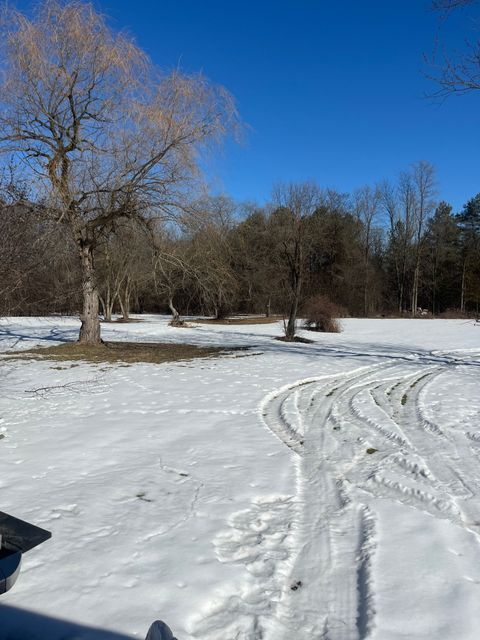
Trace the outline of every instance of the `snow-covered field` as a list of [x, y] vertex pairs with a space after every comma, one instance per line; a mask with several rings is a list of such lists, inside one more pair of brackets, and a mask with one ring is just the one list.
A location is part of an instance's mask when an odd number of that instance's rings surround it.
[[[287, 344], [271, 339], [281, 333], [281, 325], [168, 327], [166, 318], [148, 316], [140, 323], [103, 325], [105, 339], [186, 342], [195, 344], [250, 347], [218, 358], [164, 364], [100, 365], [0, 359], [0, 509], [53, 531], [52, 539], [25, 555], [17, 586], [0, 599], [0, 638], [12, 640], [120, 640], [134, 636], [143, 638], [153, 619], [165, 619], [180, 640], [407, 640], [477, 640], [480, 636], [480, 327], [462, 321], [398, 320], [345, 320], [343, 334], [308, 334], [316, 344]], [[0, 320], [0, 349], [5, 353], [76, 337], [78, 322], [72, 318]]]

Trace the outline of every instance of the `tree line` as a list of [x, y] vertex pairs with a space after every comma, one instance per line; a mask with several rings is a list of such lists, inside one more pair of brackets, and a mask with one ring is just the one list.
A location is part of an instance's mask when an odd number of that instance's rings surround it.
[[[99, 297], [99, 312], [108, 321], [116, 312], [127, 321], [131, 312], [171, 312], [173, 325], [181, 323], [181, 315], [206, 314], [221, 318], [234, 312], [283, 315], [293, 326], [306, 301], [322, 294], [354, 316], [436, 316], [447, 313], [478, 314], [480, 298], [480, 193], [470, 199], [458, 213], [448, 203], [436, 200], [434, 169], [428, 162], [417, 162], [396, 181], [361, 187], [351, 195], [317, 187], [314, 183], [278, 184], [273, 190], [272, 202], [264, 206], [237, 203], [226, 195], [206, 196], [184, 203], [174, 220], [125, 218], [98, 234], [92, 258], [95, 268], [95, 287]], [[29, 203], [20, 188], [4, 181], [0, 236], [1, 314], [77, 313], [82, 303], [82, 271], [67, 223], [58, 225], [42, 208]]]

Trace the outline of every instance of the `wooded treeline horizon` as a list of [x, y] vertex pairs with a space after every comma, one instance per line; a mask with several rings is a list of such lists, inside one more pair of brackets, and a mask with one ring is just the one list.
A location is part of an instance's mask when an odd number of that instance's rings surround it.
[[[96, 279], [102, 317], [109, 321], [115, 313], [128, 320], [130, 313], [156, 312], [171, 313], [175, 324], [184, 315], [205, 315], [222, 318], [234, 313], [290, 316], [292, 301], [297, 302], [296, 316], [311, 297], [324, 296], [339, 306], [339, 314], [360, 317], [478, 316], [480, 296], [480, 194], [473, 195], [458, 213], [449, 204], [436, 198], [435, 168], [429, 163], [421, 160], [399, 175], [398, 180], [360, 188], [348, 195], [310, 182], [278, 184], [273, 190], [272, 201], [265, 206], [236, 202], [226, 195], [206, 195], [184, 203], [173, 219], [125, 217], [99, 235], [94, 254]], [[34, 203], [24, 182], [15, 183], [14, 172], [4, 173], [0, 189], [0, 244], [0, 315], [79, 314], [82, 304], [82, 273], [67, 225], [58, 225], [40, 202]]]

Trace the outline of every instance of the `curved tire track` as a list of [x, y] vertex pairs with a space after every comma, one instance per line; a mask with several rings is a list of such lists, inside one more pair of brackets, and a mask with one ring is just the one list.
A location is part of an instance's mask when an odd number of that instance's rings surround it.
[[[346, 375], [303, 380], [280, 389], [266, 398], [261, 407], [262, 418], [267, 427], [296, 454], [297, 474], [297, 497], [302, 508], [295, 541], [296, 553], [289, 584], [301, 583], [301, 588], [293, 591], [287, 584], [266, 639], [285, 640], [291, 637], [316, 637], [331, 640], [363, 640], [374, 627], [375, 595], [370, 569], [375, 546], [375, 514], [361, 501], [366, 492], [374, 497], [388, 498], [450, 521], [478, 534], [480, 530], [480, 511], [474, 498], [480, 491], [478, 472], [478, 441], [467, 433], [458, 433], [444, 425], [437, 425], [425, 416], [425, 389], [452, 365], [433, 360], [406, 365], [402, 364], [385, 364], [356, 370]], [[455, 366], [461, 366], [462, 362], [455, 358]]]

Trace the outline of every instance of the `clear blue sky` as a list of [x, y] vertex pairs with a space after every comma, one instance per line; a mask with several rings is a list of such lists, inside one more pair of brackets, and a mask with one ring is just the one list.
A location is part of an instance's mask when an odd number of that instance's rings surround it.
[[[268, 200], [273, 182], [314, 179], [321, 185], [345, 191], [386, 178], [392, 179], [412, 162], [423, 159], [434, 163], [438, 170], [439, 196], [453, 204], [456, 210], [480, 190], [478, 151], [480, 146], [480, 92], [439, 103], [425, 99], [423, 94], [434, 91], [436, 86], [425, 78], [428, 68], [422, 56], [433, 52], [439, 28], [439, 16], [431, 11], [427, 0], [95, 0], [95, 4], [108, 15], [114, 28], [127, 28], [157, 64], [167, 69], [180, 64], [185, 71], [202, 71], [214, 82], [222, 84], [235, 96], [242, 119], [250, 126], [243, 147], [228, 143], [221, 155], [209, 163], [208, 172], [213, 185], [240, 200]], [[463, 35], [473, 24], [463, 10], [447, 21], [442, 30], [450, 47], [461, 46]], [[23, 9], [29, 2], [18, 0], [16, 4]]]

